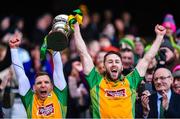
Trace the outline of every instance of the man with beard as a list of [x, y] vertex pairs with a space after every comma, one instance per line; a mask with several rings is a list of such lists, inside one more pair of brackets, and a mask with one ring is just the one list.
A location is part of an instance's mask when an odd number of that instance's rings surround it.
[[179, 58], [176, 57], [175, 52], [175, 48], [171, 45], [170, 40], [166, 35], [164, 38], [164, 41], [161, 45], [159, 51], [159, 56], [158, 67], [164, 67], [168, 68], [171, 72], [172, 70], [176, 65], [180, 63], [180, 62]]
[[[54, 51], [52, 55], [54, 64], [53, 80], [52, 82], [50, 78], [46, 72], [41, 72], [37, 73], [37, 75], [35, 79], [35, 83], [33, 87], [33, 92], [31, 89], [29, 81], [25, 73], [23, 66], [18, 57], [18, 51], [17, 51], [21, 41], [20, 36], [18, 32], [17, 31], [9, 41], [9, 45], [11, 49], [11, 51], [12, 63], [18, 80], [19, 86], [19, 92], [21, 96], [22, 101], [27, 112], [28, 119], [29, 118], [65, 118], [66, 116], [67, 102], [67, 90], [66, 83], [63, 72], [63, 67], [61, 59], [60, 54], [59, 52]], [[52, 83], [53, 81], [54, 85]]]
[[87, 48], [82, 38], [79, 27], [79, 26], [77, 22], [74, 26], [74, 39], [76, 48], [80, 55], [81, 60], [83, 65], [84, 72], [86, 76], [86, 79], [90, 87], [90, 93], [92, 104], [92, 108], [91, 106], [93, 117], [94, 118], [134, 118], [135, 116], [134, 111], [135, 113], [135, 106], [136, 90], [139, 84], [143, 78], [146, 72], [148, 66], [150, 62], [155, 56], [160, 46], [163, 39], [165, 32], [166, 34], [166, 30], [163, 26], [157, 25], [156, 24], [155, 30], [156, 34], [156, 38], [152, 46], [149, 51], [145, 54], [144, 58], [140, 61], [132, 72], [125, 77], [122, 76], [121, 73], [123, 69], [120, 54], [116, 52], [111, 51], [107, 53], [104, 57], [105, 76], [100, 75], [96, 69], [90, 56], [87, 50]]

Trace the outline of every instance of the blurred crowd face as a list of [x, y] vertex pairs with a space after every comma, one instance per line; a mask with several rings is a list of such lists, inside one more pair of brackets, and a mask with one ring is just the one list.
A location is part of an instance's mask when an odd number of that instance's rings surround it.
[[45, 100], [48, 96], [50, 92], [51, 92], [53, 88], [52, 84], [48, 75], [41, 75], [43, 76], [38, 76], [35, 81], [35, 83], [33, 87], [34, 90], [38, 97], [39, 98], [42, 100]]
[[144, 51], [144, 46], [142, 42], [138, 41], [136, 41], [135, 44], [135, 53], [141, 56], [143, 55]]
[[103, 60], [104, 62], [104, 57], [106, 53], [107, 52], [101, 51], [96, 55], [96, 58], [95, 63], [98, 70], [100, 74], [104, 74], [105, 70]]
[[111, 44], [110, 40], [106, 37], [103, 37], [99, 39], [99, 43], [101, 48], [105, 48], [111, 46]]
[[35, 48], [31, 50], [31, 56], [35, 59], [40, 59], [40, 47], [38, 45], [34, 47]]
[[41, 18], [37, 20], [37, 25], [38, 29], [42, 30], [46, 30], [49, 26], [49, 22], [48, 24], [47, 19], [46, 17], [41, 17]]
[[79, 61], [75, 61], [71, 63], [73, 64], [72, 65], [71, 74], [70, 75], [74, 77], [76, 77], [77, 81], [80, 81], [79, 74], [79, 72], [83, 70], [82, 63]]
[[110, 37], [110, 38], [114, 36], [115, 32], [115, 28], [114, 28], [113, 24], [109, 23], [110, 24], [107, 24], [103, 30], [103, 34], [104, 34]]
[[98, 24], [100, 21], [100, 14], [96, 13], [92, 14], [92, 15], [91, 19], [92, 17], [92, 22], [96, 24]]
[[174, 78], [173, 87], [174, 92], [177, 92], [175, 93], [180, 94], [180, 78], [178, 77], [179, 78]]
[[166, 62], [169, 62], [173, 60], [175, 55], [174, 54], [170, 49], [165, 47], [161, 47], [160, 50], [165, 50]]
[[6, 18], [2, 19], [1, 24], [1, 26], [0, 26], [2, 30], [5, 30], [9, 28], [10, 26], [10, 18], [8, 17], [4, 17]]
[[123, 32], [124, 30], [124, 24], [122, 20], [120, 19], [116, 19], [115, 21], [115, 25], [116, 29], [120, 32]]
[[165, 29], [166, 27], [166, 34], [167, 36], [171, 36], [173, 34], [173, 30], [171, 28], [170, 24], [166, 24]]
[[100, 45], [98, 41], [94, 40], [90, 42], [88, 46], [88, 50], [92, 58], [94, 59], [97, 54], [100, 50]]
[[171, 73], [168, 69], [164, 68], [160, 68], [155, 71], [153, 80], [156, 91], [160, 93], [163, 91], [167, 91], [166, 92], [170, 90], [171, 85], [173, 82], [173, 78]]
[[99, 73], [103, 75], [105, 72], [104, 64], [102, 60], [101, 62], [97, 63], [96, 67]]
[[107, 9], [107, 10], [104, 11], [104, 19], [108, 22], [110, 22], [111, 21], [113, 16], [112, 11]]
[[43, 16], [45, 17], [43, 17], [47, 24], [47, 26], [51, 26], [52, 25], [53, 17], [51, 14], [48, 13]]
[[130, 13], [125, 11], [124, 13], [123, 11], [122, 18], [123, 20], [126, 25], [129, 25], [130, 20], [131, 22], [131, 17]]
[[22, 19], [18, 20], [16, 24], [18, 26], [16, 27], [22, 30], [24, 27], [24, 21], [25, 20]]
[[134, 55], [132, 51], [125, 51], [121, 53], [122, 60], [123, 68], [126, 69], [131, 68], [133, 66], [134, 62]]
[[146, 82], [152, 83], [153, 77], [153, 72], [147, 72], [145, 75]]
[[110, 79], [114, 81], [117, 80], [118, 80], [119, 76], [120, 76], [123, 69], [120, 57], [118, 55], [114, 54], [109, 54], [106, 58], [104, 64], [107, 75]]

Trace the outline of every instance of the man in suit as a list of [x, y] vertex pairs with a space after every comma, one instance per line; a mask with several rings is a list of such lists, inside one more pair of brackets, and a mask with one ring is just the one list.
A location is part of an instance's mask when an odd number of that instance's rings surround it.
[[142, 104], [144, 117], [153, 118], [180, 118], [180, 105], [179, 101], [180, 99], [180, 95], [177, 94], [172, 91], [171, 86], [173, 82], [173, 77], [171, 73], [168, 69], [164, 68], [159, 68], [155, 71], [153, 81], [155, 88], [157, 92], [153, 94], [150, 96], [146, 95], [146, 94], [141, 97]]

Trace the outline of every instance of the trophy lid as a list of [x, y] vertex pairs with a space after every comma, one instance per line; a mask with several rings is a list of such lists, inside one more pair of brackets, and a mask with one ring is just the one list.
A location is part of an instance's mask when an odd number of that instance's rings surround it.
[[53, 19], [53, 24], [55, 24], [57, 22], [63, 22], [67, 23], [68, 19], [68, 15], [62, 14], [58, 15]]

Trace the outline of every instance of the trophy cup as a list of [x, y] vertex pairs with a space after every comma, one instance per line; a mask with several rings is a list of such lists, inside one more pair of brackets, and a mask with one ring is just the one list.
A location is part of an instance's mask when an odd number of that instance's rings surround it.
[[71, 35], [73, 33], [73, 29], [74, 30], [72, 25], [77, 22], [80, 24], [82, 24], [82, 14], [80, 9], [79, 9], [72, 11], [74, 12], [72, 13], [76, 15], [70, 15], [69, 16], [65, 14], [61, 14], [56, 16], [53, 20], [52, 28], [48, 35], [44, 38], [44, 41], [41, 47], [41, 60], [44, 60], [46, 57], [46, 51], [61, 51], [68, 47]]
[[69, 40], [72, 33], [73, 32], [70, 27], [68, 23], [68, 15], [62, 14], [61, 15], [57, 15], [53, 20], [53, 23], [51, 31], [47, 36], [47, 49], [51, 49], [55, 51], [61, 51], [65, 49], [69, 44]]

